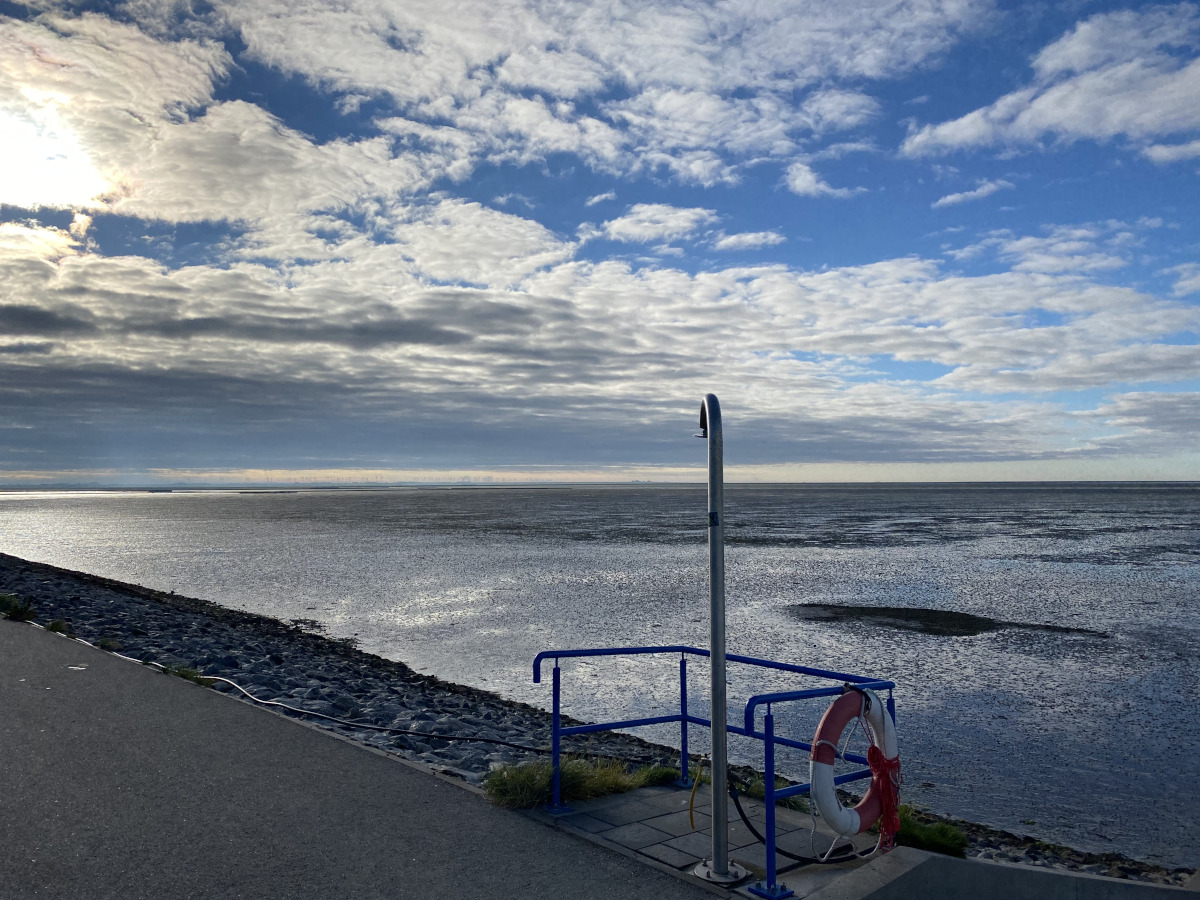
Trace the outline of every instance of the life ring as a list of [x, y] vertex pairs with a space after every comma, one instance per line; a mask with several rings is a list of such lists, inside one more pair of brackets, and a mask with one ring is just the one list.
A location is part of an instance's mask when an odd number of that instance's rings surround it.
[[[883, 817], [881, 828], [884, 843], [890, 847], [892, 835], [898, 830], [899, 760], [895, 726], [883, 703], [873, 691], [849, 688], [827, 709], [818, 726], [810, 755], [811, 796], [824, 820], [841, 836], [863, 833]], [[852, 810], [842, 806], [837, 796], [834, 781], [834, 764], [837, 747], [845, 727], [860, 716], [866, 718], [873, 746], [868, 754], [873, 776], [868, 792]]]

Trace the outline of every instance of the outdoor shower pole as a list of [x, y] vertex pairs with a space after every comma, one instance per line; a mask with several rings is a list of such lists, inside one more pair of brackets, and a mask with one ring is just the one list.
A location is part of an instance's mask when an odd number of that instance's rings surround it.
[[701, 437], [707, 438], [708, 460], [708, 536], [710, 567], [711, 754], [712, 772], [712, 857], [696, 866], [695, 874], [710, 881], [730, 884], [747, 876], [746, 870], [728, 861], [727, 731], [726, 678], [726, 639], [724, 573], [723, 511], [723, 437], [720, 408], [717, 396], [710, 393], [705, 395], [700, 412]]

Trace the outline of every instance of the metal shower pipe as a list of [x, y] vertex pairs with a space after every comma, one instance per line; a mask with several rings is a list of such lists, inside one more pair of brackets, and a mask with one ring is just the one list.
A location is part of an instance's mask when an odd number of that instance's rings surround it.
[[722, 883], [731, 883], [746, 877], [746, 870], [728, 860], [727, 726], [726, 680], [726, 641], [723, 518], [723, 436], [720, 406], [717, 396], [708, 392], [701, 403], [699, 437], [707, 439], [708, 461], [708, 537], [710, 568], [710, 646], [712, 794], [712, 857], [696, 866], [695, 874], [707, 880]]

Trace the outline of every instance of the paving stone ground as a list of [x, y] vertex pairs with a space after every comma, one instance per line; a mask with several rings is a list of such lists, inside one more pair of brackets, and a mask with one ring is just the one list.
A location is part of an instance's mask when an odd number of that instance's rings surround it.
[[[552, 818], [561, 828], [578, 831], [600, 841], [608, 842], [682, 873], [689, 873], [702, 861], [712, 856], [711, 792], [708, 785], [701, 785], [693, 799], [690, 787], [665, 786], [645, 788], [635, 792], [573, 804], [572, 812]], [[809, 856], [826, 852], [835, 837], [819, 825], [814, 834], [809, 814], [780, 808], [777, 812], [777, 847], [795, 854]], [[743, 822], [731, 803], [728, 810], [728, 837], [729, 859], [747, 868], [753, 874], [736, 892], [744, 895], [748, 886], [764, 879], [766, 867], [766, 849]], [[805, 885], [804, 894], [868, 863], [870, 858], [829, 866], [808, 866], [801, 870], [786, 871], [795, 861], [776, 853], [776, 865], [782, 882]], [[744, 797], [740, 799], [747, 816], [760, 834], [766, 835], [764, 805], [759, 801]], [[875, 844], [873, 836], [858, 836], [853, 842], [857, 851], [867, 850]]]

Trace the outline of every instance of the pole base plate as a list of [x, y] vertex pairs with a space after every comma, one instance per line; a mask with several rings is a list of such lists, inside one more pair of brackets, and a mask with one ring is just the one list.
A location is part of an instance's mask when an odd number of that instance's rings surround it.
[[713, 859], [707, 859], [700, 862], [693, 871], [694, 875], [707, 881], [719, 884], [733, 884], [746, 878], [749, 874], [748, 870], [734, 862], [727, 862], [727, 872], [723, 874], [716, 873], [713, 869]]

